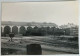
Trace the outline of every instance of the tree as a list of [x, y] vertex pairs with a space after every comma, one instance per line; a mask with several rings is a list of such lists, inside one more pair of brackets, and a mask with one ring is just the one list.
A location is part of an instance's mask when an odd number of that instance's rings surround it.
[[51, 35], [50, 27], [45, 27], [46, 29], [45, 28], [46, 32], [46, 35]]
[[4, 33], [5, 35], [10, 33], [10, 27], [9, 26], [5, 26], [4, 29]]
[[12, 33], [17, 34], [18, 34], [18, 27], [17, 26], [13, 26], [12, 29]]
[[55, 35], [55, 30], [56, 28], [55, 27], [51, 27], [51, 28], [50, 32], [51, 30], [51, 35]]
[[65, 35], [70, 35], [70, 28], [66, 28], [65, 31]]
[[32, 30], [33, 30], [31, 26], [28, 26], [27, 28], [26, 35], [31, 35], [32, 34]]
[[26, 33], [26, 30], [24, 26], [21, 26], [20, 28], [20, 32], [19, 33], [23, 35], [27, 34]]
[[41, 34], [42, 36], [46, 35], [46, 31], [45, 27], [41, 27]]
[[35, 26], [32, 31], [32, 35], [38, 36], [39, 35], [38, 32], [38, 28], [39, 27]]

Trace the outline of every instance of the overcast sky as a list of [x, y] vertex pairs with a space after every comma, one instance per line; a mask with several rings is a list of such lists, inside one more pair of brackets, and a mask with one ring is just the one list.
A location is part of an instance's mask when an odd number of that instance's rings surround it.
[[9, 2], [6, 3], [2, 3], [2, 21], [9, 21], [24, 22], [33, 22], [31, 21], [36, 22], [50, 22], [58, 24], [56, 25], [61, 25], [65, 24], [70, 23], [78, 24], [78, 2], [76, 1], [65, 1], [63, 2], [21, 2], [7, 3]]

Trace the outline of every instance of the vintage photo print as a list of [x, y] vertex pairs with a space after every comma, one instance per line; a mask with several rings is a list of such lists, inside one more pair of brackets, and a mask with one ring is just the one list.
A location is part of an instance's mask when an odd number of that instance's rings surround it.
[[78, 1], [76, 0], [71, 0], [69, 1], [61, 1], [45, 2], [46, 1], [42, 2], [2, 2], [1, 5], [2, 9], [1, 13], [2, 11], [1, 18], [2, 16], [1, 23], [1, 55], [54, 55], [58, 54], [56, 55], [71, 54], [79, 54], [79, 32], [78, 32], [79, 27], [78, 16], [79, 18], [78, 13]]

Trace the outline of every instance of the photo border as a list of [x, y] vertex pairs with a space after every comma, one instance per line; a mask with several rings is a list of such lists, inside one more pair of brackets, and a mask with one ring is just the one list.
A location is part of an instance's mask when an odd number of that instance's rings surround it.
[[[1, 14], [2, 14], [2, 10], [1, 9], [3, 8], [1, 7], [2, 2], [60, 2], [60, 1], [78, 1], [79, 2], [79, 9], [78, 10], [79, 10], [78, 16], [79, 15], [79, 17], [78, 18], [79, 20], [80, 21], [80, 0], [0, 0], [0, 12], [1, 12], [0, 14], [0, 22], [2, 17], [1, 17], [2, 15]], [[64, 54], [60, 54], [60, 55], [58, 54], [58, 55], [46, 55], [46, 56], [58, 56], [59, 55], [59, 56], [67, 56], [67, 55], [64, 55]], [[78, 54], [68, 54], [68, 56], [79, 56], [80, 55], [80, 52], [79, 52], [79, 55]], [[1, 55], [1, 49], [0, 49], [0, 54], [1, 56], [14, 56], [14, 55]], [[15, 56], [26, 56], [26, 55], [15, 55]], [[79, 41], [79, 51], [80, 51], [80, 41]], [[1, 42], [0, 42], [0, 47], [1, 47]], [[30, 56], [35, 56], [35, 55], [30, 55]], [[40, 55], [40, 56], [44, 56], [44, 55]], [[79, 38], [78, 40], [80, 40], [80, 37]], [[0, 23], [0, 26], [1, 26], [1, 23]], [[79, 26], [79, 29], [80, 29], [80, 26]], [[1, 33], [1, 30], [0, 30], [0, 33]], [[79, 30], [79, 33], [80, 33], [80, 30]], [[1, 37], [1, 34], [0, 34], [0, 37]], [[80, 36], [80, 34], [78, 36]], [[80, 22], [79, 23], [80, 24]], [[1, 29], [1, 27], [0, 28]], [[1, 40], [1, 38], [0, 39]], [[28, 56], [28, 55], [27, 55]], [[38, 56], [38, 55], [37, 55]]]

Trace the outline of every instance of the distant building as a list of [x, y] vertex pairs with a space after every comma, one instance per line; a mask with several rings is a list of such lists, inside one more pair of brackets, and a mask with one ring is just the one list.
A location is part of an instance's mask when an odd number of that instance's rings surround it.
[[73, 36], [78, 36], [78, 27], [71, 27], [70, 30], [70, 35]]
[[73, 24], [74, 23], [69, 23], [66, 25], [62, 25], [58, 27], [61, 29], [67, 29], [67, 28], [69, 29], [65, 31], [69, 31], [69, 35], [74, 36], [78, 36], [78, 26]]
[[68, 23], [67, 25], [62, 25], [58, 27], [63, 29], [66, 28], [76, 27], [74, 26], [77, 26], [72, 23]]

